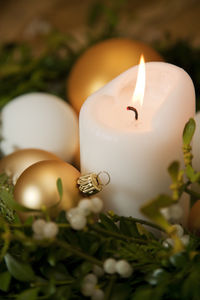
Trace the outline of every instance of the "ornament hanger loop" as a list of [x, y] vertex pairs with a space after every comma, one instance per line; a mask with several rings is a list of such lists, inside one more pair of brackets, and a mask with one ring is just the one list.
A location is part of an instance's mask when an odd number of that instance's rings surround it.
[[[104, 186], [108, 185], [110, 181], [110, 176], [106, 171], [102, 171], [97, 174], [94, 173], [90, 173], [82, 175], [78, 178], [77, 183], [79, 187], [79, 190], [84, 194], [89, 196], [97, 193], [101, 191], [102, 190]], [[102, 182], [102, 178], [99, 177], [103, 175], [103, 174], [106, 175], [107, 179], [107, 181], [104, 177]], [[105, 180], [105, 184], [104, 182]]]
[[[107, 186], [110, 182], [110, 177], [109, 173], [105, 171], [102, 171], [97, 174], [97, 178], [102, 186]], [[107, 175], [107, 181], [105, 183], [102, 181], [105, 181], [100, 178], [100, 176], [104, 174]]]

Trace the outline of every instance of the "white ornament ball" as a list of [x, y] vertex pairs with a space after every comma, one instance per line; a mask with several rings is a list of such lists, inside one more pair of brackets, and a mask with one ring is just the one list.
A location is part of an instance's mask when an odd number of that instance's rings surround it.
[[45, 93], [37, 93], [35, 92], [22, 95], [14, 99], [3, 108], [1, 112], [1, 135], [2, 139], [0, 147], [4, 155], [7, 155], [18, 149], [31, 148], [37, 148], [52, 152], [62, 159], [69, 162], [73, 159], [78, 147], [78, 119], [72, 107], [61, 99], [53, 95]]

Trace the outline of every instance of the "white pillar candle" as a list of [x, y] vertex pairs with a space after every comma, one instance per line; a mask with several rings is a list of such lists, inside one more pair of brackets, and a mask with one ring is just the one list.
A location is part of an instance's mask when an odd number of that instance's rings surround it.
[[[146, 71], [146, 83], [144, 93], [143, 106], [139, 104], [135, 95], [136, 104], [130, 104], [135, 87], [138, 70], [138, 66], [131, 68], [117, 77], [88, 98], [82, 107], [80, 114], [80, 141], [81, 169], [82, 173], [106, 171], [110, 174], [110, 183], [100, 194], [105, 203], [105, 210], [112, 210], [119, 215], [141, 217], [140, 207], [147, 201], [161, 193], [169, 192], [170, 179], [166, 169], [173, 160], [180, 160], [182, 156], [182, 132], [185, 124], [195, 111], [195, 93], [192, 81], [184, 70], [171, 64], [160, 62], [145, 63]], [[138, 111], [138, 120], [135, 119], [135, 112], [126, 110], [129, 105], [135, 106]]]

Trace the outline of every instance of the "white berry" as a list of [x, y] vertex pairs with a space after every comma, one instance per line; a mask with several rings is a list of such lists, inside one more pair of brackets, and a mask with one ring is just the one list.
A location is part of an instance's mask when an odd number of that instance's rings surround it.
[[91, 296], [91, 300], [103, 300], [104, 298], [104, 292], [100, 289], [95, 289], [92, 294]]
[[46, 223], [45, 220], [41, 219], [38, 219], [34, 221], [32, 225], [33, 232], [37, 235], [43, 235], [43, 230]]
[[119, 260], [116, 264], [116, 269], [117, 273], [121, 275], [121, 276], [125, 278], [130, 277], [133, 271], [133, 269], [131, 265], [125, 260]]
[[46, 224], [44, 226], [43, 230], [43, 234], [45, 238], [53, 238], [57, 235], [59, 230], [58, 231], [58, 227], [56, 223], [52, 222], [46, 222]]
[[95, 289], [95, 285], [93, 283], [89, 282], [85, 283], [82, 285], [81, 291], [84, 296], [91, 296], [93, 293]]
[[105, 260], [103, 267], [104, 267], [104, 271], [109, 274], [114, 274], [116, 271], [116, 260], [112, 258], [109, 258]]
[[91, 273], [87, 275], [86, 275], [83, 280], [83, 285], [87, 283], [92, 283], [92, 284], [96, 285], [98, 280], [97, 281], [97, 276], [95, 274]]
[[93, 271], [96, 276], [99, 277], [100, 277], [104, 275], [104, 271], [103, 268], [99, 267], [101, 266], [95, 265], [93, 267]]
[[184, 234], [184, 230], [182, 226], [179, 224], [174, 224], [172, 227], [175, 229], [178, 236], [179, 237], [181, 238]]
[[92, 203], [90, 199], [84, 199], [80, 201], [78, 205], [78, 207], [81, 215], [82, 213], [84, 216], [88, 216], [91, 212], [92, 208]]
[[92, 212], [96, 213], [100, 213], [102, 211], [103, 207], [103, 202], [100, 198], [96, 197], [94, 197], [91, 199], [92, 205], [92, 209], [91, 207]]
[[187, 246], [189, 244], [190, 236], [189, 235], [185, 235], [181, 237], [181, 240], [184, 246]]
[[70, 220], [70, 223], [71, 227], [75, 230], [81, 230], [86, 226], [87, 222], [87, 220], [85, 216], [77, 214], [78, 215], [74, 215]]
[[168, 238], [163, 241], [163, 245], [165, 248], [169, 248], [170, 246], [173, 247], [174, 245], [174, 241], [170, 238]]
[[183, 214], [183, 210], [181, 206], [179, 205], [181, 204], [175, 204], [171, 206], [170, 209], [170, 217], [175, 220], [179, 220], [182, 216]]
[[161, 214], [168, 220], [170, 219], [170, 212], [168, 207], [166, 208], [164, 208], [160, 209]]
[[79, 209], [78, 207], [74, 207], [76, 208], [72, 208], [67, 211], [66, 212], [66, 218], [70, 223], [70, 221], [73, 217], [74, 216], [80, 214]]

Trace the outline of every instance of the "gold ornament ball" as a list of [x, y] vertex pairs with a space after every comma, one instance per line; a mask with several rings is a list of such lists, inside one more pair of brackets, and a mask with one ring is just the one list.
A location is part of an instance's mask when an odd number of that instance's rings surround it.
[[162, 57], [153, 49], [149, 46], [142, 42], [124, 38], [112, 38], [96, 44], [84, 52], [79, 58], [74, 65], [69, 76], [67, 84], [67, 92], [69, 100], [78, 114], [81, 107], [87, 97], [110, 81], [117, 76], [129, 68], [139, 63], [140, 54], [143, 54], [146, 62], [151, 61], [163, 61]]
[[24, 170], [33, 164], [40, 161], [47, 160], [61, 160], [57, 156], [52, 153], [43, 150], [37, 149], [23, 149], [12, 153], [12, 154], [6, 156], [0, 160], [0, 173], [5, 173], [12, 178], [13, 182], [14, 183], [15, 183]]
[[[63, 210], [67, 210], [74, 206], [78, 203], [80, 196], [76, 181], [80, 175], [79, 171], [71, 165], [63, 161], [50, 160], [48, 161], [42, 161], [34, 164], [25, 170], [19, 178], [14, 188], [14, 199], [20, 204], [26, 207], [33, 209], [40, 209], [44, 206], [47, 208], [49, 208], [56, 204], [59, 200], [59, 194], [57, 188], [56, 182], [58, 178], [61, 178], [63, 187], [63, 195], [61, 203], [57, 206], [52, 208], [50, 211], [50, 215], [53, 217], [57, 215], [59, 211]], [[26, 219], [30, 214], [33, 215], [36, 213], [20, 213], [21, 219]]]

